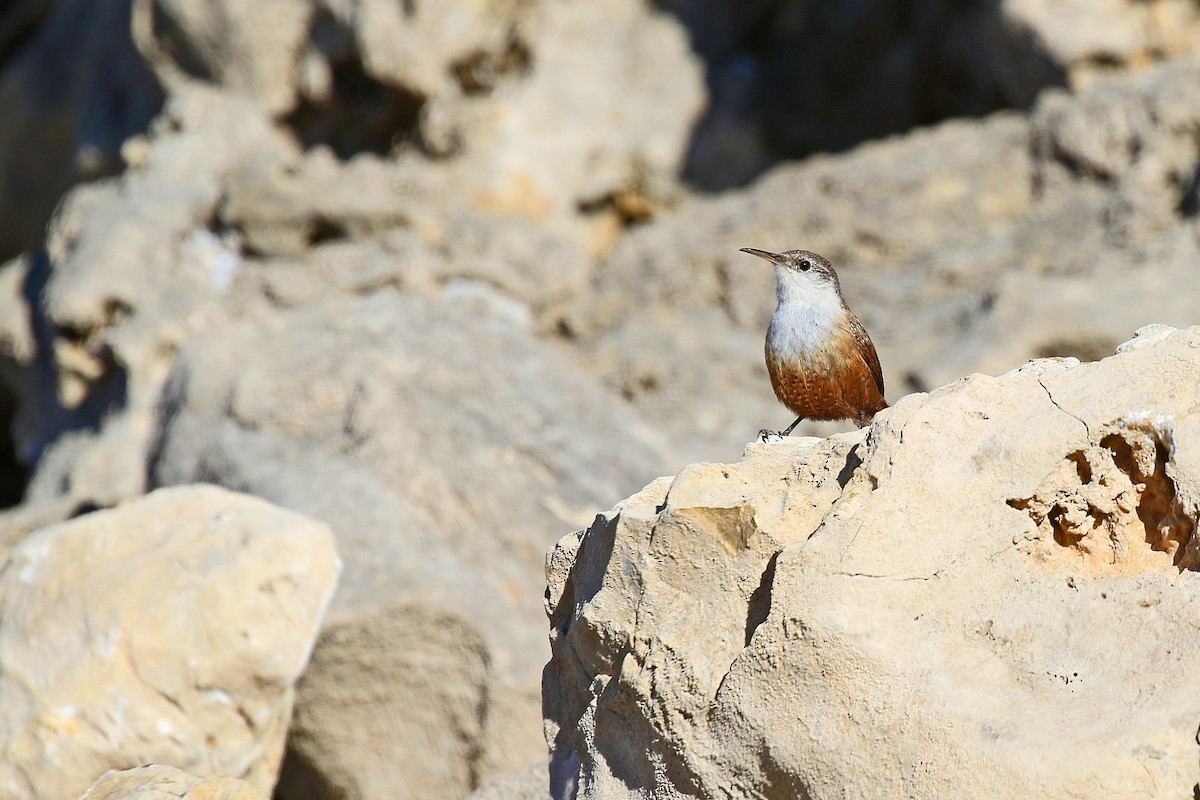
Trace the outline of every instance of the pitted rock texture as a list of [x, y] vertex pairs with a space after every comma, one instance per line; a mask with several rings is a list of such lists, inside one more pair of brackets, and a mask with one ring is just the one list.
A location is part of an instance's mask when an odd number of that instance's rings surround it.
[[307, 662], [324, 613], [332, 597], [339, 568], [333, 537], [325, 525], [259, 500], [209, 486], [167, 488], [121, 508], [97, 512], [38, 531], [13, 549], [0, 576], [0, 794], [13, 800], [77, 797], [101, 772], [152, 763], [169, 763], [201, 775], [221, 775], [243, 779], [264, 796], [272, 792], [280, 762], [297, 679]]
[[1200, 712], [1190, 678], [1200, 666], [1200, 579], [1195, 532], [1200, 509], [1200, 329], [1150, 331], [1104, 361], [1042, 360], [996, 378], [972, 375], [927, 395], [910, 395], [858, 433], [751, 446], [740, 463], [695, 465], [625, 501], [587, 530], [563, 539], [549, 559], [547, 600], [554, 656], [544, 675], [544, 699], [555, 797], [974, 797], [1187, 796], [1200, 778], [1195, 732]]

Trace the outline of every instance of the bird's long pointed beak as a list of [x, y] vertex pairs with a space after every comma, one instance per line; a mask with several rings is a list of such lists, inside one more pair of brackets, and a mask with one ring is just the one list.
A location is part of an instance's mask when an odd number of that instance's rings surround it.
[[740, 252], [742, 252], [753, 255], [766, 260], [774, 264], [778, 264], [782, 262], [782, 256], [778, 254], [763, 250], [748, 247], [746, 248], [740, 248]]

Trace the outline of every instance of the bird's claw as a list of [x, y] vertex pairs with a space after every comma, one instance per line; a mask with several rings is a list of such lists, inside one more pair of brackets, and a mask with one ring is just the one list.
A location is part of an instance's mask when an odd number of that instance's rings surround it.
[[760, 429], [758, 436], [758, 442], [764, 444], [772, 442], [782, 441], [784, 437], [782, 433], [778, 431], [773, 431], [766, 429]]

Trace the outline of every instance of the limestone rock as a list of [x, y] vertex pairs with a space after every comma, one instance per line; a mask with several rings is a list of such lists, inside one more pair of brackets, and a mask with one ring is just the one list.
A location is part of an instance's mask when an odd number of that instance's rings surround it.
[[0, 577], [0, 794], [13, 799], [78, 796], [101, 772], [154, 762], [174, 764], [196, 774], [240, 777], [265, 796], [271, 792], [280, 763], [297, 678], [307, 662], [323, 614], [332, 596], [339, 567], [332, 537], [325, 526], [258, 500], [210, 486], [169, 488], [117, 509], [98, 512], [38, 531], [14, 548]]
[[265, 163], [288, 155], [288, 144], [246, 100], [200, 90], [174, 95], [140, 166], [117, 179], [78, 188], [64, 202], [50, 227], [45, 252], [32, 255], [25, 282], [36, 354], [29, 379], [32, 390], [17, 412], [16, 437], [24, 461], [39, 462], [27, 496], [38, 502], [64, 493], [81, 503], [107, 506], [145, 491], [143, 468], [158, 397], [178, 345], [202, 324], [236, 276], [243, 260], [236, 242], [207, 229], [221, 196], [222, 177], [244, 162]]
[[1073, 84], [1082, 85], [1100, 75], [1122, 68], [1139, 68], [1153, 62], [1194, 52], [1197, 45], [1196, 35], [1200, 30], [1200, 9], [1186, 0], [1153, 0], [1146, 2], [1119, 0], [1049, 2], [1045, 0], [1007, 0], [1002, 6], [1002, 17], [1008, 25], [1027, 31], [1036, 39], [1038, 47], [1067, 71]]
[[515, 773], [503, 776], [485, 784], [471, 794], [469, 800], [545, 800], [549, 799], [547, 771], [544, 764], [539, 764], [523, 773]]
[[220, 777], [203, 779], [169, 766], [152, 765], [120, 771], [110, 771], [100, 778], [83, 796], [80, 800], [259, 800], [264, 796], [253, 790], [245, 781]]
[[[573, 223], [582, 203], [604, 208], [617, 196], [663, 201], [674, 192], [690, 129], [704, 102], [700, 71], [677, 24], [639, 0], [608, 0], [602, 3], [414, 3], [404, 6], [385, 0], [349, 4], [332, 0], [274, 0], [268, 9], [243, 1], [139, 0], [140, 15], [160, 19], [137, 26], [139, 43], [166, 84], [175, 88], [199, 77], [254, 96], [270, 113], [287, 121], [306, 145], [328, 144], [343, 159], [367, 151], [382, 155], [406, 145], [442, 157], [459, 193], [486, 210]], [[383, 124], [373, 135], [354, 132]]]
[[[638, 425], [616, 398], [606, 395], [566, 360], [502, 320], [447, 300], [435, 301], [382, 290], [360, 299], [345, 299], [255, 315], [184, 348], [167, 387], [150, 477], [159, 485], [205, 480], [247, 491], [332, 523], [347, 567], [335, 610], [353, 615], [346, 628], [332, 627], [329, 641], [367, 641], [373, 636], [424, 641], [410, 657], [434, 665], [463, 661], [459, 671], [439, 670], [478, 711], [475, 717], [419, 687], [425, 674], [396, 675], [377, 668], [369, 647], [356, 645], [316, 658], [299, 700], [312, 690], [314, 707], [298, 714], [312, 741], [304, 746], [305, 758], [332, 764], [338, 791], [370, 797], [370, 787], [428, 786], [437, 776], [469, 793], [479, 780], [541, 760], [545, 749], [537, 727], [539, 674], [546, 658], [544, 634], [535, 616], [543, 578], [541, 557], [557, 530], [588, 518], [604, 492], [630, 489], [668, 460], [654, 433]], [[455, 731], [454, 747], [434, 747], [407, 758], [370, 759], [331, 736], [337, 730], [409, 736], [407, 727], [390, 719], [393, 707], [344, 704], [334, 689], [351, 669], [344, 661], [357, 661], [374, 695], [413, 699], [405, 711], [411, 719], [440, 720], [437, 730]], [[449, 632], [419, 636], [413, 631], [437, 629], [428, 619], [458, 620]], [[619, 454], [606, 446], [616, 430], [625, 432]], [[487, 670], [476, 664], [481, 647]]]
[[237, 0], [197, 3], [190, 0], [134, 0], [134, 23], [132, 27], [138, 46], [164, 85], [173, 90], [181, 89], [188, 79], [208, 80], [258, 100], [272, 113], [291, 110], [295, 106], [301, 57], [316, 11], [314, 4], [305, 0], [272, 0], [252, 2]]
[[704, 102], [698, 67], [689, 54], [682, 31], [664, 15], [649, 13], [641, 0], [610, 0], [603, 2], [548, 3], [543, 6], [528, 33], [536, 62], [527, 79], [497, 94], [492, 118], [468, 142], [488, 160], [471, 159], [463, 165], [478, 176], [472, 193], [487, 207], [543, 218], [586, 204], [602, 204], [625, 190], [660, 198], [669, 194], [682, 163], [689, 131]]
[[[504, 711], [489, 702], [489, 661], [487, 647], [477, 627], [467, 618], [413, 600], [404, 605], [368, 609], [331, 620], [318, 643], [312, 663], [298, 686], [298, 705], [289, 733], [287, 763], [276, 795], [293, 800], [396, 798], [466, 797], [483, 770], [484, 745], [496, 746], [486, 738], [489, 716]], [[517, 734], [522, 735], [535, 728], [535, 720], [521, 719], [530, 726]]]
[[1179, 331], [1148, 330], [1146, 340], [1096, 364], [1058, 359], [1037, 361], [997, 378], [973, 375], [928, 394], [910, 394], [860, 433], [751, 446], [741, 463], [695, 465], [625, 501], [586, 531], [564, 538], [549, 558], [547, 601], [554, 655], [543, 684], [554, 796], [605, 797], [974, 797], [1185, 796], [1197, 782], [1195, 727], [1200, 711], [1189, 677], [1200, 667], [1199, 618], [1200, 422], [1194, 389], [1200, 379], [1200, 327]]

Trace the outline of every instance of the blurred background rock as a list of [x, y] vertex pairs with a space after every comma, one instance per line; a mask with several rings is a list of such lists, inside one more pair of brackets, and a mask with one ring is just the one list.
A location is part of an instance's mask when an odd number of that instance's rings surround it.
[[344, 563], [343, 582], [303, 680], [278, 798], [536, 796], [545, 783], [538, 676], [546, 660], [543, 555], [559, 536], [649, 481], [690, 461], [733, 460], [758, 429], [791, 421], [772, 396], [762, 361], [762, 335], [774, 303], [771, 274], [736, 248], [816, 249], [838, 265], [847, 298], [874, 336], [892, 400], [974, 371], [1001, 372], [1037, 355], [1100, 357], [1146, 322], [1195, 323], [1200, 280], [1200, 4], [1194, 0], [1010, 0], [818, 3], [783, 0], [441, 0], [17, 0], [0, 11], [0, 497], [0, 540], [7, 548], [41, 526], [138, 497], [157, 487], [204, 481], [258, 496], [331, 525]]

